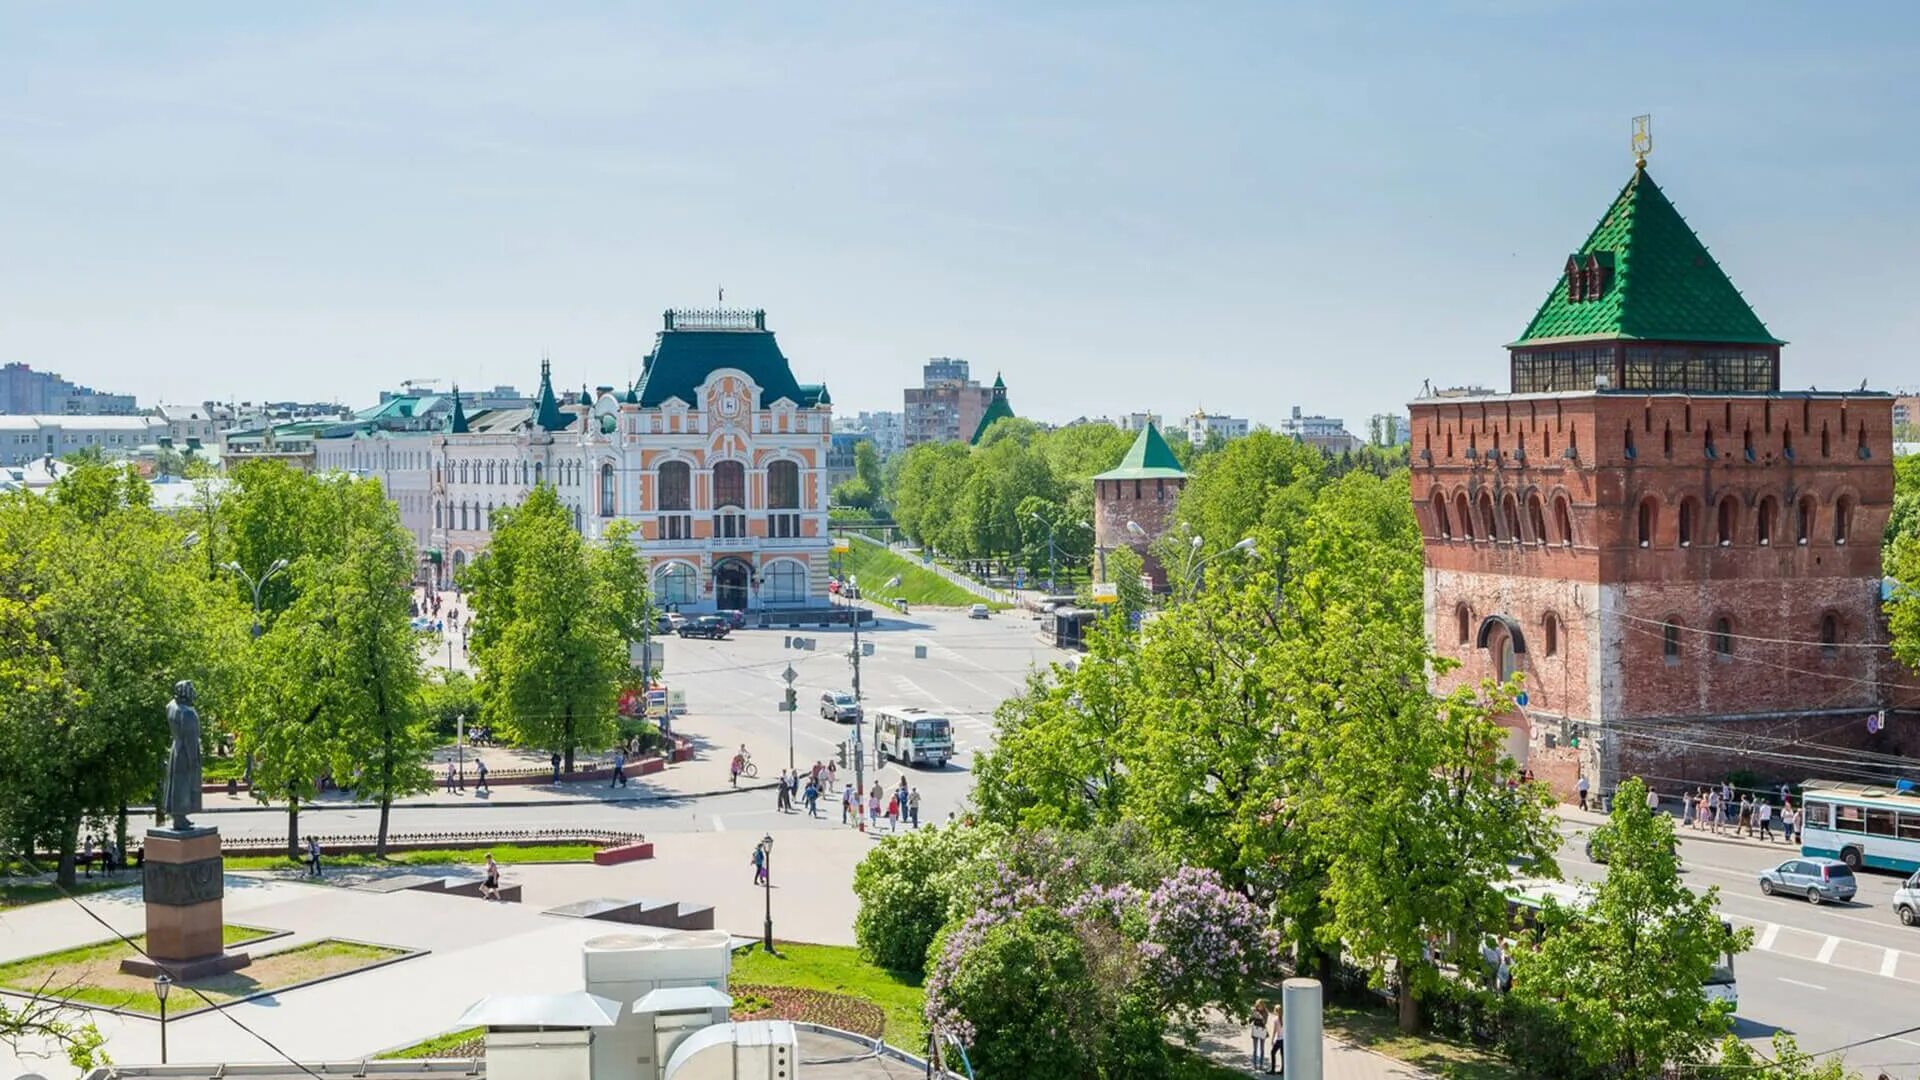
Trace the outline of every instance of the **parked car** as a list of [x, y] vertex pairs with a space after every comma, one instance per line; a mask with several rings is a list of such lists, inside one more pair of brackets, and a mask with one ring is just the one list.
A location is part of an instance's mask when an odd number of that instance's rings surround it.
[[678, 635], [683, 638], [699, 637], [714, 640], [725, 639], [733, 628], [726, 617], [715, 615], [704, 615], [686, 622], [677, 629]]
[[982, 603], [973, 603], [969, 609], [969, 617], [975, 619], [987, 619], [990, 615], [990, 610], [986, 604]]
[[1893, 899], [1893, 907], [1901, 922], [1908, 927], [1920, 926], [1920, 872], [1916, 872], [1906, 880], [1895, 893]]
[[860, 703], [852, 694], [844, 691], [826, 691], [820, 697], [820, 713], [823, 718], [840, 722], [857, 722], [863, 718], [863, 711]]
[[747, 620], [745, 610], [730, 610], [719, 613], [725, 618], [732, 629], [744, 628]]
[[1808, 902], [1816, 905], [1825, 901], [1845, 901], [1853, 898], [1858, 887], [1852, 870], [1839, 860], [1821, 857], [1790, 859], [1776, 867], [1760, 872], [1759, 882], [1762, 893], [1770, 896], [1780, 893], [1805, 897]]
[[691, 621], [688, 617], [678, 612], [670, 612], [664, 616], [665, 624], [663, 632], [676, 632]]

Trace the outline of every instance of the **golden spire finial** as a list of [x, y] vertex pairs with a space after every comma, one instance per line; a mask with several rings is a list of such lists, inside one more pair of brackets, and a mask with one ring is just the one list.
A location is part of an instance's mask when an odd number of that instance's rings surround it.
[[1632, 148], [1637, 169], [1644, 169], [1647, 156], [1652, 151], [1652, 141], [1650, 128], [1651, 122], [1651, 114], [1643, 114], [1633, 118]]

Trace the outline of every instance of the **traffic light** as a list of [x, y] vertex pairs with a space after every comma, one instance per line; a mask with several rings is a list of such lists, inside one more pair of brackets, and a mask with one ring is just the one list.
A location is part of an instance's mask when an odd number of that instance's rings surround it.
[[844, 768], [848, 766], [848, 744], [844, 741], [837, 745], [837, 762], [840, 767]]
[[785, 710], [790, 713], [797, 711], [797, 695], [795, 689], [788, 687], [785, 691], [785, 696], [784, 700]]

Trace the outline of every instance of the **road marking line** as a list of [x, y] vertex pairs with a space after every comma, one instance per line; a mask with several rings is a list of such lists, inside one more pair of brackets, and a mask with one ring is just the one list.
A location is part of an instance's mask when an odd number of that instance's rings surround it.
[[1887, 1036], [1893, 1041], [1897, 1041], [1911, 1046], [1920, 1047], [1920, 1041], [1916, 1041], [1899, 1036]]
[[1816, 963], [1830, 964], [1841, 940], [1837, 936], [1828, 935], [1815, 959]]
[[1794, 985], [1818, 991], [1826, 991], [1825, 987], [1786, 977], [1775, 977], [1780, 981]]
[[716, 814], [712, 816], [712, 822], [716, 831], [722, 832], [726, 831], [726, 826], [721, 816]]
[[1772, 951], [1781, 928], [1780, 924], [1774, 923], [1767, 923], [1766, 928], [1758, 942], [1756, 948], [1765, 951]]
[[1885, 952], [1880, 968], [1879, 974], [1885, 977], [1891, 977], [1895, 976], [1898, 962], [1901, 955], [1900, 951], [1888, 947]]

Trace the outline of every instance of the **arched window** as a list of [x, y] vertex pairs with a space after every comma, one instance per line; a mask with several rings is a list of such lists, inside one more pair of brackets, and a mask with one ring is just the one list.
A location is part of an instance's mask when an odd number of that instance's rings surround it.
[[1466, 605], [1463, 603], [1456, 606], [1456, 617], [1457, 643], [1462, 646], [1467, 646], [1471, 638], [1470, 613]]
[[1756, 512], [1756, 542], [1762, 546], [1770, 546], [1774, 523], [1777, 512], [1777, 503], [1773, 497], [1768, 496], [1761, 499]]
[[1657, 503], [1654, 497], [1648, 496], [1642, 499], [1638, 506], [1636, 534], [1638, 545], [1643, 548], [1649, 547], [1654, 536], [1657, 524]]
[[1823, 423], [1820, 442], [1821, 456], [1824, 458], [1830, 457], [1831, 444], [1829, 428], [1825, 422]]
[[460, 483], [464, 485], [469, 483], [469, 462], [463, 461], [459, 464]]
[[1717, 538], [1720, 547], [1730, 546], [1734, 540], [1737, 522], [1737, 503], [1734, 496], [1729, 495], [1723, 497], [1718, 505]]
[[1502, 506], [1506, 539], [1517, 544], [1523, 540], [1518, 500], [1515, 495], [1510, 492], [1503, 497]]
[[1850, 535], [1850, 521], [1853, 510], [1853, 500], [1851, 496], [1843, 495], [1835, 501], [1833, 530], [1834, 542], [1840, 545], [1847, 543]]
[[1474, 540], [1477, 534], [1469, 508], [1467, 497], [1463, 491], [1455, 496], [1455, 507], [1458, 526], [1463, 537], [1470, 542]]
[[791, 510], [800, 508], [800, 482], [798, 465], [793, 461], [779, 460], [771, 463], [767, 468], [768, 490], [768, 507], [775, 510]]
[[464, 531], [469, 529], [469, 511], [467, 503], [463, 502], [460, 505], [460, 528]]
[[714, 508], [744, 508], [746, 504], [744, 464], [735, 460], [724, 460], [717, 463], [713, 468]]
[[1555, 525], [1558, 532], [1560, 543], [1564, 546], [1572, 546], [1574, 542], [1574, 533], [1570, 510], [1570, 504], [1565, 496], [1560, 496], [1555, 499]]
[[1664, 659], [1671, 664], [1678, 661], [1680, 654], [1680, 627], [1672, 621], [1667, 621], [1662, 628], [1662, 646]]
[[1499, 524], [1496, 518], [1494, 503], [1491, 493], [1483, 490], [1478, 499], [1478, 510], [1480, 522], [1484, 529], [1485, 537], [1490, 541], [1496, 541], [1500, 539]]
[[808, 597], [807, 573], [803, 565], [793, 560], [779, 560], [768, 565], [762, 572], [761, 599], [766, 604], [791, 604], [804, 603]]
[[1712, 645], [1716, 656], [1724, 658], [1731, 657], [1733, 650], [1733, 641], [1730, 621], [1727, 617], [1723, 616], [1716, 619], [1713, 624]]
[[616, 477], [613, 465], [604, 462], [600, 469], [599, 480], [599, 511], [601, 517], [614, 517], [616, 512]]
[[436, 529], [444, 528], [443, 513], [443, 505], [437, 501], [434, 504], [434, 525]]
[[1673, 435], [1670, 420], [1665, 426], [1663, 430], [1663, 452], [1666, 457], [1671, 458], [1673, 454]]
[[1452, 534], [1444, 493], [1436, 490], [1430, 499], [1433, 523], [1439, 537], [1443, 539], [1450, 539]]
[[536, 462], [534, 465], [534, 484], [538, 485], [544, 482], [544, 462]]
[[686, 511], [691, 509], [691, 470], [687, 463], [679, 461], [668, 461], [658, 468], [658, 484], [657, 507], [660, 511]]
[[1698, 507], [1697, 501], [1690, 497], [1686, 497], [1680, 502], [1677, 518], [1679, 546], [1683, 548], [1690, 547], [1694, 540], [1697, 527]]
[[489, 460], [485, 466], [485, 482], [491, 486], [495, 481], [495, 461]]
[[1536, 544], [1543, 545], [1547, 544], [1547, 530], [1543, 504], [1540, 495], [1536, 492], [1528, 495], [1528, 517], [1533, 539]]
[[1830, 613], [1823, 616], [1820, 624], [1819, 637], [1822, 656], [1827, 659], [1832, 659], [1837, 655], [1838, 635], [1837, 619]]
[[653, 581], [654, 603], [664, 606], [690, 604], [696, 601], [698, 588], [697, 573], [694, 567], [684, 562], [671, 562], [656, 570]]
[[1796, 517], [1796, 540], [1799, 545], [1807, 545], [1815, 527], [1816, 509], [1816, 499], [1811, 495], [1804, 495], [1799, 499]]
[[1549, 611], [1543, 618], [1543, 651], [1545, 656], [1552, 657], [1557, 655], [1558, 649], [1559, 626], [1557, 617]]

